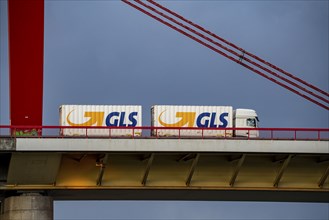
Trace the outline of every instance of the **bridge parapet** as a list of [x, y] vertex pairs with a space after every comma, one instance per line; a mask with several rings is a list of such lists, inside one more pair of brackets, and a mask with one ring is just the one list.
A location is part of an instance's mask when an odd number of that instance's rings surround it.
[[[84, 138], [125, 138], [129, 139], [142, 138], [165, 139], [171, 138], [176, 139], [235, 139], [248, 140], [252, 139], [261, 140], [320, 140], [329, 141], [329, 129], [325, 128], [206, 128], [184, 127], [152, 127], [148, 126], [134, 127], [117, 127], [95, 126], [18, 126], [0, 125], [0, 137], [38, 137], [77, 138], [75, 137]], [[235, 137], [236, 131], [246, 131], [244, 136]], [[258, 133], [257, 138], [249, 134], [253, 133]], [[117, 132], [123, 130], [125, 132]], [[168, 134], [166, 136], [166, 130]]]

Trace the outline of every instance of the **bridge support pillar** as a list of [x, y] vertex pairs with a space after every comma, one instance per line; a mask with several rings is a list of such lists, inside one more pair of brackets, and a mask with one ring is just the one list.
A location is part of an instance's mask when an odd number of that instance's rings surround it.
[[3, 212], [0, 218], [2, 220], [41, 220], [53, 220], [53, 199], [47, 196], [43, 196], [38, 193], [25, 193], [21, 195], [9, 197], [4, 200]]

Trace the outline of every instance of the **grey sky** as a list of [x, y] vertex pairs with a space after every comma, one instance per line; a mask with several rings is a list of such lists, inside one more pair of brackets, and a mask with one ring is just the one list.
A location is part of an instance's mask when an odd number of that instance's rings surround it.
[[[83, 201], [73, 202], [55, 202], [55, 210], [62, 210], [55, 213], [55, 220], [66, 219], [126, 219], [151, 219], [149, 220], [160, 219], [164, 220], [173, 219], [185, 219], [205, 220], [216, 219], [235, 220], [239, 219], [260, 220], [268, 219], [272, 220], [276, 219], [313, 220], [324, 220], [328, 218], [329, 208], [327, 204], [305, 203], [286, 203], [268, 202], [264, 203], [258, 202], [228, 202], [186, 201], [155, 201], [151, 202], [147, 201], [110, 201], [106, 202], [92, 201], [87, 202]], [[79, 212], [74, 212], [71, 210], [79, 210]], [[95, 215], [95, 213], [101, 213], [101, 215]]]
[[[58, 125], [58, 107], [63, 104], [137, 104], [143, 106], [143, 125], [150, 125], [150, 106], [154, 104], [219, 105], [231, 105], [235, 108], [253, 108], [258, 112], [262, 127], [328, 127], [329, 116], [327, 111], [242, 67], [150, 18], [120, 1], [56, 0], [45, 1], [44, 101], [43, 120], [44, 125]], [[325, 91], [329, 91], [328, 44], [329, 10], [328, 1], [161, 1], [162, 4], [187, 18], [250, 52], [319, 87]], [[6, 1], [0, 0], [0, 19], [0, 53], [0, 93], [0, 124], [9, 124], [7, 18]], [[313, 213], [323, 213], [329, 210], [325, 208]], [[254, 208], [265, 207], [259, 204]]]
[[[44, 113], [43, 120], [45, 125], [58, 125], [58, 106], [62, 104], [139, 104], [143, 106], [143, 125], [150, 125], [149, 107], [154, 104], [231, 105], [235, 108], [253, 108], [258, 112], [262, 127], [328, 127], [329, 112], [244, 68], [178, 33], [119, 1], [58, 1], [52, 0], [45, 3], [45, 52], [44, 81]], [[328, 1], [161, 1], [164, 5], [237, 45], [263, 58], [328, 92]], [[8, 124], [8, 96], [6, 43], [7, 37], [5, 19], [5, 10], [2, 6], [1, 29], [1, 75], [1, 124]], [[1, 5], [5, 7], [5, 2], [1, 0]]]

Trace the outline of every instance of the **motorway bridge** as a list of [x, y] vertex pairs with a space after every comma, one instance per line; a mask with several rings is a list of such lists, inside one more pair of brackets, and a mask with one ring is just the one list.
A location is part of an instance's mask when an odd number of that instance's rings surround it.
[[[0, 175], [0, 190], [2, 197], [14, 195], [18, 192], [36, 192], [50, 196], [55, 200], [90, 199], [121, 199], [202, 200], [268, 201], [292, 201], [329, 202], [329, 146], [328, 137], [329, 129], [258, 129], [260, 133], [260, 138], [206, 137], [155, 137], [147, 135], [123, 137], [94, 137], [89, 135], [86, 127], [86, 135], [80, 136], [62, 136], [59, 131], [66, 127], [50, 126], [36, 127], [34, 136], [22, 133], [24, 129], [11, 126], [1, 126], [0, 155], [1, 166]], [[149, 134], [152, 127], [141, 127], [144, 133]], [[98, 128], [110, 130], [118, 128]]]

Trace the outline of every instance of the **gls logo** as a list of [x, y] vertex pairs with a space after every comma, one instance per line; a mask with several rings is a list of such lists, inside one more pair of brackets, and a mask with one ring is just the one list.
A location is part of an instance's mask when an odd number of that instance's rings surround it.
[[[216, 112], [209, 113], [211, 112], [206, 112], [200, 113], [196, 118], [196, 112], [176, 112], [176, 116], [177, 118], [181, 118], [178, 122], [170, 124], [166, 123], [160, 119], [165, 111], [164, 111], [159, 115], [158, 119], [160, 124], [165, 127], [182, 127], [186, 125], [186, 123], [188, 127], [193, 127], [195, 123], [197, 127], [202, 128], [208, 127], [213, 128], [226, 128], [228, 124], [228, 122], [227, 118], [229, 114], [225, 112], [219, 115], [218, 116]], [[219, 124], [216, 124], [216, 119], [219, 119]]]
[[[131, 112], [128, 116], [128, 121], [126, 121], [126, 112], [110, 112], [106, 117], [105, 122], [106, 126], [135, 127], [137, 124], [137, 120], [138, 112]], [[84, 117], [90, 119], [83, 123], [75, 123], [73, 122], [69, 119], [71, 114], [74, 110], [73, 110], [68, 114], [66, 119], [69, 125], [74, 126], [92, 126], [96, 124], [96, 126], [102, 126], [104, 121], [104, 112], [85, 112]]]

